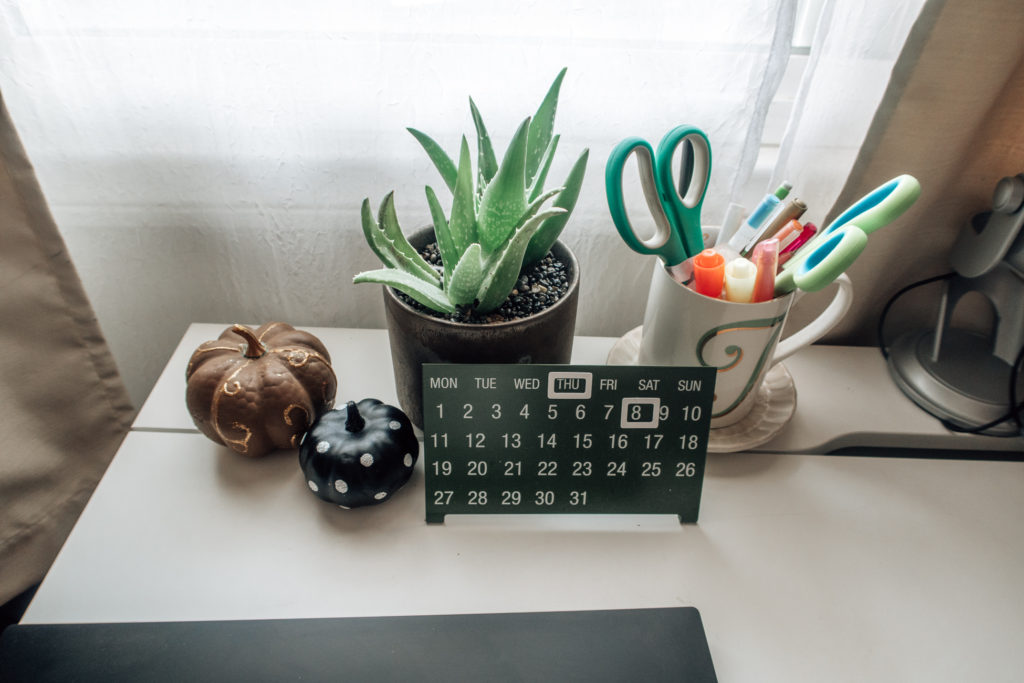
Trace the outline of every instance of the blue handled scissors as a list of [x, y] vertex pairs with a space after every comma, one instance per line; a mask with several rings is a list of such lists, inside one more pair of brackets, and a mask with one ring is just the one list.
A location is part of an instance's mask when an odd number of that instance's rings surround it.
[[[626, 138], [614, 148], [606, 166], [606, 190], [611, 216], [620, 235], [630, 248], [641, 254], [659, 256], [667, 266], [674, 266], [701, 252], [704, 248], [700, 214], [711, 171], [711, 149], [706, 133], [692, 125], [680, 125], [668, 132], [660, 142], [656, 153], [647, 141], [637, 137]], [[637, 236], [627, 216], [622, 188], [622, 173], [629, 156], [636, 152], [641, 185], [656, 226], [655, 235], [645, 240]], [[673, 157], [680, 145], [689, 145], [692, 155], [684, 158], [684, 170], [678, 190], [672, 172]]]
[[811, 292], [824, 288], [849, 267], [866, 247], [868, 235], [890, 223], [904, 213], [919, 197], [921, 190], [919, 182], [912, 176], [904, 174], [893, 179], [873, 190], [846, 210], [784, 265], [775, 282], [775, 295], [780, 296], [796, 289]]

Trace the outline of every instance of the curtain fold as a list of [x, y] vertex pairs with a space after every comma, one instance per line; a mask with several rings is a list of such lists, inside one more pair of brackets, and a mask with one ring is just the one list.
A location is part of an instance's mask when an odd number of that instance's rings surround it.
[[0, 604], [42, 579], [131, 423], [132, 409], [119, 374], [6, 109], [0, 97], [0, 408], [0, 431], [5, 441], [0, 453]]
[[[873, 234], [866, 249], [849, 271], [855, 287], [855, 302], [845, 320], [825, 338], [830, 343], [874, 345], [880, 310], [893, 294], [906, 285], [950, 270], [948, 254], [957, 236], [973, 215], [990, 209], [993, 190], [1000, 178], [1024, 172], [1024, 22], [1024, 4], [1011, 0], [950, 0], [929, 3], [911, 32], [849, 176], [831, 212], [831, 217], [886, 180], [905, 172], [917, 177], [923, 189], [918, 202], [894, 224]], [[886, 322], [886, 338], [890, 341], [903, 332], [933, 327], [942, 285], [935, 284], [906, 295]], [[962, 306], [963, 325], [983, 328], [992, 321], [990, 309]], [[795, 313], [794, 325], [818, 312], [813, 304]]]

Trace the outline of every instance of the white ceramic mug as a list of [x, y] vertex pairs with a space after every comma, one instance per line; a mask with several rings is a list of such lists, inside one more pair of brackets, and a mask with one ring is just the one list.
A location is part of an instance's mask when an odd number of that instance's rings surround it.
[[711, 428], [731, 426], [743, 419], [753, 407], [757, 391], [771, 366], [818, 340], [840, 321], [852, 304], [852, 284], [845, 274], [837, 278], [838, 289], [831, 303], [818, 317], [779, 343], [787, 316], [798, 291], [762, 303], [735, 303], [702, 295], [676, 281], [665, 268], [657, 266], [654, 270], [644, 318], [638, 361], [642, 365], [717, 367]]

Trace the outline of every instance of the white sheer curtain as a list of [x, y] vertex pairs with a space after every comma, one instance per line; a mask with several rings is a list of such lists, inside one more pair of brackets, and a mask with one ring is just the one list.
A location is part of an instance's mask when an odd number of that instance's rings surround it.
[[[693, 123], [707, 130], [713, 146], [713, 172], [704, 215], [709, 224], [720, 220], [729, 201], [754, 199], [768, 190], [773, 173], [793, 181], [817, 213], [823, 214], [840, 189], [860, 140], [852, 129], [866, 129], [907, 30], [924, 0], [871, 3], [825, 1], [823, 43], [812, 46], [809, 72], [775, 168], [762, 153], [765, 119], [787, 64], [798, 0], [571, 2], [548, 0], [517, 2], [400, 0], [361, 2], [226, 0], [218, 2], [0, 1], [0, 87], [135, 402], [141, 402], [188, 321], [287, 321], [297, 325], [383, 326], [379, 288], [351, 283], [352, 274], [376, 265], [359, 232], [359, 202], [395, 190], [399, 216], [407, 231], [429, 220], [422, 186], [441, 187], [436, 173], [405, 126], [423, 129], [453, 153], [461, 134], [473, 132], [467, 97], [474, 96], [500, 153], [519, 120], [532, 113], [560, 67], [568, 66], [555, 125], [562, 139], [548, 185], [553, 186], [585, 146], [592, 158], [580, 203], [562, 238], [575, 249], [585, 272], [577, 334], [619, 335], [640, 323], [652, 261], [628, 251], [609, 222], [603, 185], [604, 163], [614, 143], [630, 134], [656, 140], [676, 123]], [[863, 74], [844, 91], [847, 73]], [[826, 155], [840, 141], [847, 154]]]

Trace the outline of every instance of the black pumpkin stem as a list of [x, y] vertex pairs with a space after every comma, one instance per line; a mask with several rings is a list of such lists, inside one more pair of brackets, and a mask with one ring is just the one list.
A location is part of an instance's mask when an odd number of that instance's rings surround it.
[[356, 403], [352, 401], [346, 403], [347, 415], [345, 426], [346, 432], [355, 433], [362, 431], [365, 426], [365, 421], [358, 411]]
[[266, 348], [251, 329], [245, 326], [235, 323], [232, 327], [232, 331], [242, 337], [246, 344], [246, 348], [243, 352], [244, 357], [249, 358], [261, 358], [266, 352]]

